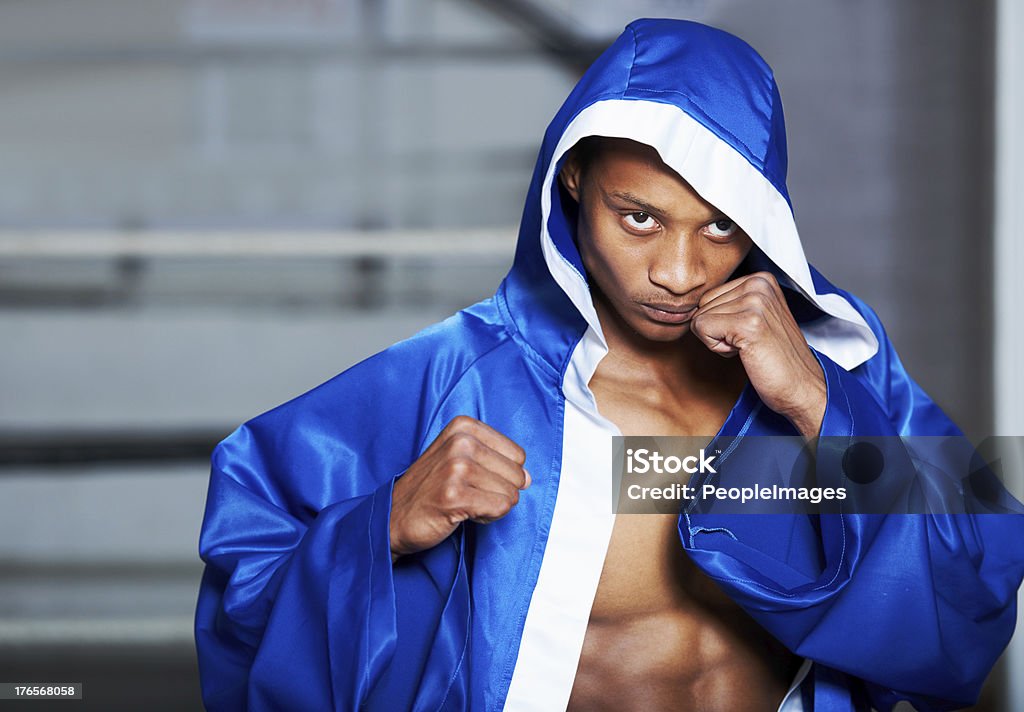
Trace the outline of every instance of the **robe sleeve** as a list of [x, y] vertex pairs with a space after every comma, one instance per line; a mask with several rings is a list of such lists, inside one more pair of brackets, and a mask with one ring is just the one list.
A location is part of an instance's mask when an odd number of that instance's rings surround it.
[[477, 358], [506, 342], [504, 335], [467, 310], [364, 361], [301, 396], [245, 423], [215, 449], [199, 548], [206, 565], [197, 605], [195, 634], [203, 699], [209, 711], [286, 710], [290, 712], [340, 710], [440, 709], [442, 700], [453, 706], [465, 691], [468, 667], [460, 664], [467, 648], [470, 602], [461, 529], [440, 545], [392, 563], [390, 548], [391, 488], [455, 414], [475, 414], [472, 402], [449, 400], [450, 393]]
[[[837, 676], [859, 678], [872, 706], [885, 711], [904, 698], [921, 710], [954, 709], [975, 703], [986, 676], [1011, 637], [1016, 617], [1016, 591], [1024, 574], [1024, 515], [942, 513], [910, 514], [734, 515], [709, 522], [694, 514], [682, 539], [692, 559], [769, 631], [796, 654], [814, 661], [823, 681]], [[821, 435], [832, 439], [883, 438], [899, 444], [901, 436], [958, 436], [960, 431], [905, 372], [877, 317], [857, 301], [880, 341], [880, 353], [851, 373], [817, 353], [827, 381], [828, 399]], [[822, 459], [819, 447], [818, 470], [841, 467], [836, 457]], [[833, 484], [842, 476], [832, 471]]]
[[199, 551], [206, 564], [197, 610], [196, 633], [204, 701], [208, 710], [317, 710], [356, 709], [386, 667], [396, 645], [395, 608], [389, 530], [392, 480], [387, 480], [373, 491], [329, 505], [306, 522], [257, 489], [260, 480], [239, 481], [231, 441], [216, 451]]

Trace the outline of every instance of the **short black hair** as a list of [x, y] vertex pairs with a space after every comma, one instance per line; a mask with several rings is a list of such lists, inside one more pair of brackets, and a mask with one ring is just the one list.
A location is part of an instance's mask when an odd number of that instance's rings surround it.
[[582, 138], [570, 148], [566, 155], [565, 161], [571, 161], [575, 162], [578, 168], [581, 182], [589, 169], [598, 156], [602, 143], [606, 140], [606, 137], [590, 135]]
[[[576, 163], [578, 173], [578, 184], [581, 197], [586, 176], [599, 154], [608, 137], [591, 135], [583, 137], [567, 151], [562, 162], [563, 167], [570, 162]], [[574, 226], [577, 218], [578, 203], [570, 194], [561, 180], [556, 178], [563, 206], [570, 221]]]

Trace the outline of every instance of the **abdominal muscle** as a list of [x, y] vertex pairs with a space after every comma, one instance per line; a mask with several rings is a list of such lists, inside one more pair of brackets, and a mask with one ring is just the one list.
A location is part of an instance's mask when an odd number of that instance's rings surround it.
[[[617, 514], [601, 574], [568, 707], [571, 712], [697, 712], [770, 712], [778, 709], [799, 666], [799, 660], [754, 621], [690, 560], [679, 539], [677, 514]], [[688, 435], [718, 431], [746, 380], [739, 365], [726, 362], [712, 382], [723, 385], [682, 401], [668, 401], [660, 395], [645, 397], [643, 389], [600, 368], [590, 384], [601, 412], [627, 435]]]
[[679, 542], [675, 515], [618, 515], [590, 619], [568, 708], [572, 712], [689, 710], [733, 712], [777, 709], [797, 668], [797, 660], [757, 624], [689, 561]]

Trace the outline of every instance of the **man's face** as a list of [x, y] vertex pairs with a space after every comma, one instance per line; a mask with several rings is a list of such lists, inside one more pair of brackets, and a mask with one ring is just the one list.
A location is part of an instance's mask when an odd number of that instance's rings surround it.
[[726, 282], [751, 248], [751, 239], [723, 213], [705, 201], [647, 145], [623, 139], [598, 139], [599, 144], [585, 167], [570, 158], [562, 169], [561, 179], [568, 192], [579, 203], [578, 246], [589, 277], [594, 298], [604, 329], [628, 329], [647, 340], [659, 342], [675, 341], [689, 332], [689, 321], [703, 293]]

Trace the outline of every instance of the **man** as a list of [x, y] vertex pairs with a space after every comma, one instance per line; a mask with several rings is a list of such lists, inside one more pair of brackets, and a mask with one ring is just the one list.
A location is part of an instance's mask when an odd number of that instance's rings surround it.
[[644, 20], [633, 23], [582, 78], [546, 133], [525, 210], [514, 265], [495, 295], [242, 426], [215, 451], [200, 552], [207, 563], [195, 623], [205, 701], [209, 709], [367, 710], [854, 710], [910, 699], [923, 710], [969, 705], [1012, 631], [1024, 528], [1019, 516], [734, 516], [694, 513], [615, 517], [608, 504], [612, 436], [619, 434], [865, 436], [950, 435], [959, 432], [905, 373], [875, 315], [861, 301], [829, 284], [804, 259], [785, 188], [785, 140], [779, 96], [769, 69], [749, 47], [728, 34], [692, 23]]

